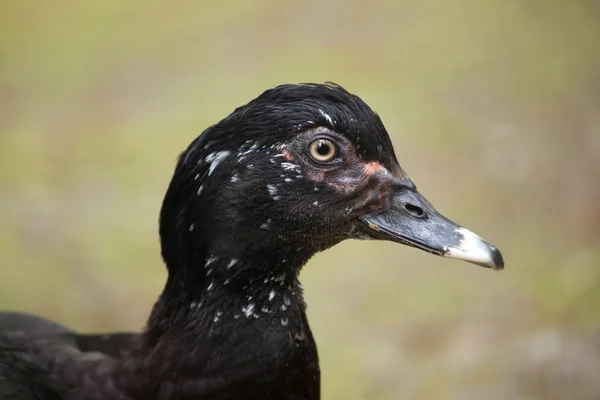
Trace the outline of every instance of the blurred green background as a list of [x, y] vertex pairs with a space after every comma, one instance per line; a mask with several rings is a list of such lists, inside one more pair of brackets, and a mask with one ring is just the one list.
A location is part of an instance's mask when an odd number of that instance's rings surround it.
[[283, 83], [332, 80], [360, 96], [379, 113], [391, 134], [399, 161], [438, 210], [499, 246], [508, 267], [501, 274], [390, 243], [349, 241], [314, 258], [303, 270], [309, 314], [322, 359], [323, 399], [600, 399], [600, 2], [592, 0], [319, 1], [144, 1], [0, 1], [0, 307], [42, 314], [82, 331], [140, 330], [165, 280], [165, 270], [160, 258], [157, 234], [157, 214], [177, 156], [198, 133], [268, 88]]

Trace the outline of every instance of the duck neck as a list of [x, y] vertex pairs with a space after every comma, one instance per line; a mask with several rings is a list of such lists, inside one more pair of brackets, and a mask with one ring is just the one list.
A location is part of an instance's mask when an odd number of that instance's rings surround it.
[[302, 287], [298, 279], [299, 270], [315, 252], [304, 248], [286, 248], [282, 246], [278, 250], [227, 253], [214, 250], [206, 252], [187, 265], [169, 268], [169, 276], [164, 289], [150, 316], [145, 334], [145, 348], [156, 348], [162, 341], [172, 343], [172, 339], [186, 337], [186, 346], [194, 347], [198, 343], [227, 343], [233, 329], [251, 330], [263, 327], [265, 322], [270, 326], [276, 325], [283, 329], [290, 329], [295, 336], [302, 337], [308, 328], [298, 326], [306, 324], [305, 309]]
[[[197, 268], [171, 268], [166, 285], [151, 314], [139, 348], [136, 353], [138, 361], [132, 372], [127, 365], [123, 365], [122, 389], [136, 398], [145, 398], [156, 391], [167, 390], [161, 382], [168, 381], [180, 385], [172, 398], [195, 398], [200, 394], [207, 397], [227, 394], [226, 398], [253, 398], [276, 399], [285, 398], [292, 390], [302, 399], [319, 399], [320, 384], [317, 349], [306, 318], [302, 289], [298, 279], [299, 270], [313, 253], [305, 250], [280, 251], [254, 252], [253, 257], [212, 252], [208, 252], [198, 259]], [[140, 372], [152, 393], [145, 387], [134, 385]]]

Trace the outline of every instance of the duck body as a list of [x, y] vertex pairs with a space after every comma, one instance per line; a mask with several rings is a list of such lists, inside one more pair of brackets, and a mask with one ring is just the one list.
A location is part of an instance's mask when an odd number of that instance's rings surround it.
[[43, 365], [39, 364], [36, 356], [29, 346], [32, 339], [37, 336], [37, 332], [42, 332], [43, 338], [54, 338], [60, 342], [72, 333], [62, 326], [37, 316], [17, 313], [3, 312], [0, 316], [0, 325], [2, 329], [0, 336], [0, 399], [24, 400], [37, 399], [60, 400], [68, 387], [62, 382], [54, 378]]
[[[182, 316], [180, 326], [169, 326], [169, 333], [161, 332], [151, 339], [147, 331], [144, 339], [153, 341], [154, 363], [160, 366], [156, 371], [156, 382], [166, 382], [173, 371], [185, 371], [174, 386], [174, 391], [179, 391], [181, 398], [194, 398], [195, 393], [203, 393], [214, 399], [318, 399], [320, 389], [320, 375], [316, 345], [307, 321], [300, 287], [285, 282], [277, 282], [277, 290], [247, 292], [233, 283], [226, 284], [228, 294], [215, 289], [213, 297], [204, 299], [203, 303], [189, 302], [188, 316]], [[143, 391], [150, 385], [146, 385], [136, 397], [146, 398], [151, 394]], [[170, 314], [169, 305], [165, 305], [165, 316]], [[177, 340], [178, 346], [169, 345]], [[158, 390], [169, 390], [162, 387]]]
[[497, 248], [437, 213], [398, 164], [389, 136], [378, 116], [359, 98], [336, 84], [281, 85], [269, 90], [209, 128], [181, 154], [160, 211], [160, 234], [162, 255], [168, 271], [168, 279], [142, 333], [123, 333], [111, 335], [82, 335], [39, 317], [15, 313], [0, 314], [0, 399], [127, 400], [263, 399], [315, 400], [320, 398], [320, 375], [317, 348], [308, 323], [299, 272], [312, 256], [348, 238], [390, 240], [443, 256], [458, 258], [494, 269], [503, 269], [504, 262]]

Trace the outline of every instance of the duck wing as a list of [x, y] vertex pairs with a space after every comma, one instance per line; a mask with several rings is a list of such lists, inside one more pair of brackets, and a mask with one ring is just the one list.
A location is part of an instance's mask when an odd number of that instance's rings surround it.
[[46, 319], [30, 315], [12, 312], [0, 312], [0, 400], [35, 400], [40, 399], [57, 400], [62, 399], [70, 386], [55, 378], [48, 372], [46, 364], [40, 363], [39, 356], [30, 350], [28, 344], [44, 338], [44, 341], [51, 337], [57, 338], [72, 335], [68, 329], [60, 325]]
[[124, 355], [134, 346], [140, 334], [128, 333], [104, 334], [79, 334], [59, 324], [38, 316], [13, 312], [0, 312], [0, 400], [53, 400], [73, 398], [90, 399], [102, 397], [85, 393], [88, 378], [91, 374], [98, 376], [98, 370], [109, 372], [116, 361], [114, 356]]
[[102, 334], [76, 334], [74, 337], [76, 347], [82, 352], [99, 352], [111, 356], [123, 356], [136, 347], [141, 337], [140, 333], [123, 332], [118, 333]]

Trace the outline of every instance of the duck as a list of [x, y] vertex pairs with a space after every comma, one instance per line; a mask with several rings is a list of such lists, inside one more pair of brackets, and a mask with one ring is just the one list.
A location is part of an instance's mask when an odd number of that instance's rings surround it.
[[130, 400], [255, 399], [320, 400], [320, 369], [316, 343], [309, 325], [299, 272], [312, 256], [347, 239], [384, 240], [410, 246], [438, 256], [458, 259], [494, 270], [504, 269], [504, 258], [495, 246], [435, 211], [397, 161], [392, 142], [379, 116], [360, 98], [336, 83], [285, 84], [271, 88], [208, 128], [180, 154], [160, 210], [159, 227], [161, 254], [169, 275], [141, 333], [82, 334], [40, 316], [16, 312], [0, 312], [0, 399]]

